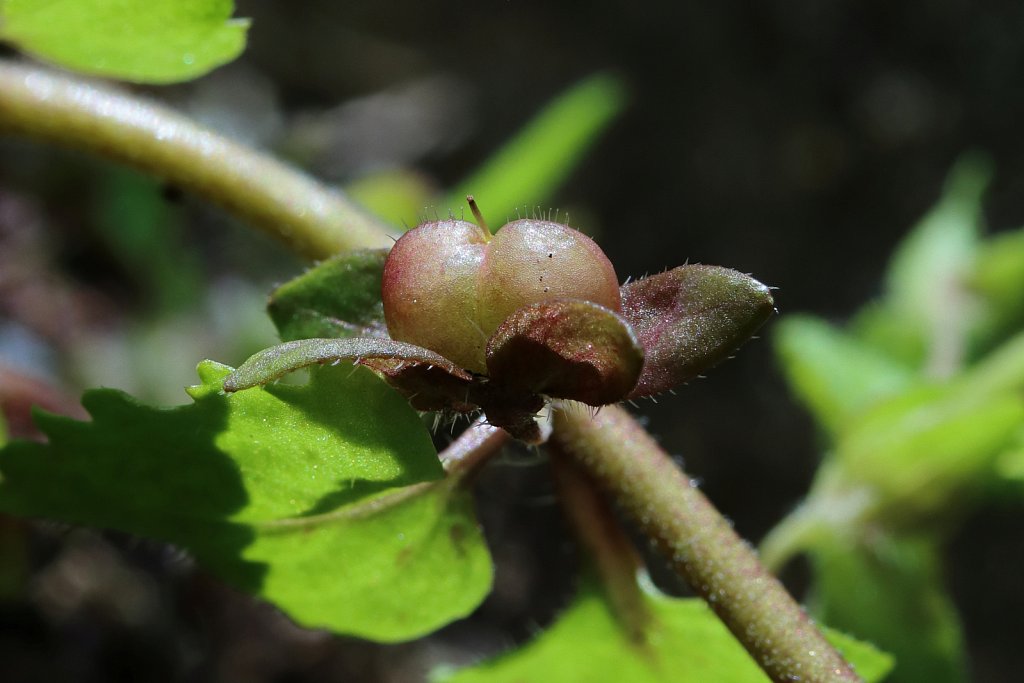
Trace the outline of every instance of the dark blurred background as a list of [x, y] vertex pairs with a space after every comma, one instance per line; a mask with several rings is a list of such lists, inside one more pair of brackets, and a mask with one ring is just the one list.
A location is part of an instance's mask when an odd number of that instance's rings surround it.
[[[553, 97], [586, 75], [608, 69], [625, 80], [631, 105], [587, 157], [551, 205], [570, 211], [574, 225], [596, 234], [624, 279], [688, 261], [728, 265], [774, 286], [781, 315], [802, 310], [840, 321], [876, 293], [891, 248], [938, 197], [946, 171], [964, 150], [985, 150], [995, 161], [995, 179], [984, 206], [992, 231], [1024, 226], [1024, 3], [955, 0], [884, 2], [590, 3], [510, 2], [432, 3], [309, 0], [300, 4], [240, 0], [236, 14], [254, 19], [243, 58], [192, 84], [139, 91], [164, 99], [226, 132], [286, 157], [335, 184], [347, 185], [394, 168], [414, 169], [420, 183], [444, 189], [463, 179]], [[0, 679], [7, 681], [418, 681], [438, 661], [464, 663], [530, 637], [570, 598], [576, 551], [563, 529], [541, 459], [516, 451], [488, 470], [480, 484], [481, 515], [499, 568], [495, 593], [472, 618], [418, 644], [380, 646], [298, 629], [271, 608], [225, 588], [171, 548], [118, 535], [3, 520], [0, 543], [25, 553], [28, 576], [6, 577], [7, 599], [0, 604]], [[151, 400], [181, 404], [196, 362], [205, 356], [235, 364], [273, 335], [261, 312], [263, 292], [302, 267], [269, 241], [194, 201], [102, 162], [20, 141], [2, 140], [0, 144], [0, 361], [53, 387], [52, 408], [73, 411], [66, 398], [93, 384], [122, 387]], [[801, 498], [814, 471], [819, 447], [811, 423], [787, 393], [770, 354], [771, 325], [735, 359], [671, 397], [640, 406], [652, 430], [746, 538], [756, 541]], [[1017, 681], [1024, 664], [1024, 542], [1024, 509], [1003, 507], [974, 515], [950, 547], [948, 580], [963, 616], [976, 681]], [[806, 577], [798, 566], [786, 578], [801, 592]]]

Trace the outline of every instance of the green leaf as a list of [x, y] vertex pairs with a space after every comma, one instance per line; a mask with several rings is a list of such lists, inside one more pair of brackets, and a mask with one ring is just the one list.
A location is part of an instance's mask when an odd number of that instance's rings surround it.
[[1000, 454], [996, 461], [995, 467], [996, 473], [1000, 480], [998, 483], [1004, 487], [1009, 484], [1015, 497], [1020, 497], [1024, 492], [1024, 426], [1023, 424], [1016, 434], [1006, 451]]
[[172, 83], [196, 78], [237, 57], [244, 50], [248, 20], [230, 19], [234, 8], [232, 0], [5, 0], [0, 5], [0, 38], [15, 44], [22, 50], [45, 61], [86, 73], [144, 83]]
[[957, 612], [941, 583], [940, 554], [935, 544], [928, 540], [887, 537], [875, 531], [869, 541], [857, 542], [846, 536], [834, 536], [830, 542], [818, 545], [811, 554], [815, 578], [811, 610], [817, 618], [857, 637], [867, 639], [894, 656], [896, 666], [890, 679], [891, 683], [909, 682], [953, 683], [966, 680], [964, 647]]
[[[633, 641], [615, 618], [613, 608], [591, 581], [585, 585], [573, 604], [550, 628], [525, 647], [472, 667], [455, 672], [439, 671], [432, 677], [435, 682], [454, 683], [518, 683], [524, 681], [542, 681], [554, 683], [658, 683], [669, 680], [679, 683], [747, 683], [769, 680], [704, 602], [697, 599], [680, 600], [651, 593], [645, 595], [652, 617], [646, 642], [639, 644]], [[891, 657], [866, 644], [830, 631], [829, 638], [854, 665], [867, 682], [880, 681], [892, 665]]]
[[984, 326], [980, 334], [980, 346], [982, 351], [1005, 340], [1006, 336], [1024, 328], [1024, 298], [1020, 294], [1024, 289], [1024, 228], [991, 237], [983, 242], [978, 252], [968, 279], [968, 285], [973, 293], [982, 298], [985, 305]]
[[858, 334], [880, 349], [916, 368], [924, 367], [929, 373], [947, 377], [955, 371], [963, 360], [971, 334], [978, 323], [977, 311], [970, 300], [965, 285], [979, 241], [983, 218], [981, 200], [991, 178], [991, 161], [979, 155], [964, 155], [951, 170], [941, 199], [921, 220], [896, 249], [887, 272], [884, 301], [866, 309], [856, 322]]
[[465, 197], [471, 194], [476, 196], [488, 224], [494, 231], [524, 206], [531, 207], [546, 201], [577, 165], [584, 153], [596, 140], [599, 135], [617, 116], [625, 106], [626, 96], [621, 80], [608, 74], [596, 74], [577, 83], [553, 101], [481, 168], [455, 188], [440, 205], [442, 213], [451, 210], [458, 212], [465, 206]]
[[878, 404], [845, 433], [836, 446], [835, 455], [849, 481], [869, 483], [876, 498], [877, 511], [888, 523], [933, 524], [962, 509], [973, 493], [983, 486], [996, 457], [1003, 452], [1024, 420], [1024, 397], [1010, 391], [982, 397], [964, 395], [957, 384], [944, 387], [922, 387]]
[[666, 272], [629, 282], [621, 287], [623, 316], [633, 328], [645, 354], [643, 372], [631, 397], [647, 396], [668, 390], [694, 377], [724, 360], [755, 333], [774, 312], [774, 302], [768, 287], [748, 276], [733, 270], [715, 266], [685, 265]]
[[775, 328], [775, 350], [791, 387], [822, 425], [833, 434], [838, 432], [855, 416], [878, 400], [907, 388], [913, 380], [913, 374], [903, 365], [823, 321], [809, 316], [786, 316]]
[[268, 303], [268, 312], [279, 332], [282, 341], [317, 338], [341, 338], [363, 336], [386, 336], [381, 295], [381, 287], [384, 263], [388, 253], [387, 249], [371, 249], [346, 252], [326, 260], [276, 289], [272, 294]]
[[206, 361], [199, 368], [202, 384], [189, 389], [195, 403], [170, 409], [149, 408], [114, 390], [90, 390], [82, 400], [93, 421], [84, 423], [41, 413], [36, 418], [49, 443], [10, 442], [0, 453], [0, 511], [118, 530], [179, 544], [223, 579], [276, 604], [299, 623], [388, 642], [418, 637], [470, 612], [489, 590], [492, 566], [472, 513], [470, 497], [453, 478], [445, 479], [426, 430], [404, 400], [365, 368], [320, 368], [306, 386], [274, 386], [225, 395], [221, 386], [231, 368]]

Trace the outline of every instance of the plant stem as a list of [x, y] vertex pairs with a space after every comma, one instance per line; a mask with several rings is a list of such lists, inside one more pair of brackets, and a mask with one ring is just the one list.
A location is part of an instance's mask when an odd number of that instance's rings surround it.
[[485, 418], [479, 417], [472, 424], [438, 455], [445, 470], [451, 475], [458, 474], [473, 468], [480, 462], [496, 452], [511, 439], [510, 435], [504, 430], [486, 423]]
[[773, 681], [849, 682], [861, 680], [776, 579], [763, 568], [752, 548], [735, 533], [731, 526], [637, 422], [619, 406], [604, 407], [594, 418], [582, 406], [569, 405], [555, 413], [554, 442], [588, 471], [657, 544], [673, 566], [708, 603]]
[[641, 558], [590, 475], [556, 446], [551, 461], [551, 467], [561, 502], [581, 544], [593, 562], [619, 623], [634, 644], [644, 646], [651, 615], [637, 580], [637, 573], [642, 563]]
[[0, 131], [21, 134], [102, 155], [129, 165], [203, 197], [287, 243], [290, 248], [311, 259], [321, 259], [346, 249], [390, 246], [391, 242], [384, 227], [341, 194], [268, 156], [219, 135], [170, 110], [107, 87], [67, 77], [42, 69], [0, 60]]

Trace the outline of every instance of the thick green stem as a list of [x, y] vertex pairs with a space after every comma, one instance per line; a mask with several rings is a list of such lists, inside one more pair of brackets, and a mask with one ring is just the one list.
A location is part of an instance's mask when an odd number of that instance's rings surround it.
[[106, 87], [62, 76], [48, 70], [0, 61], [0, 133], [17, 133], [98, 154], [128, 164], [203, 197], [287, 243], [289, 247], [308, 258], [319, 259], [352, 248], [390, 246], [391, 242], [383, 227], [342, 195], [266, 155], [229, 140], [168, 109]]
[[636, 421], [618, 406], [605, 407], [593, 418], [584, 407], [570, 405], [555, 414], [554, 442], [587, 470], [658, 545], [672, 565], [709, 604], [773, 681], [844, 682], [861, 680], [778, 581], [761, 564], [751, 548]]

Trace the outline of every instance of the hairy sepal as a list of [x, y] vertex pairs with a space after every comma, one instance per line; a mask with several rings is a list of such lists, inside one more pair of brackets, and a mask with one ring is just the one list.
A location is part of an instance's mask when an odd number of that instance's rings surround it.
[[283, 343], [263, 350], [253, 355], [227, 377], [224, 382], [224, 391], [232, 392], [266, 384], [279, 378], [290, 372], [314, 365], [345, 361], [362, 363], [374, 367], [374, 363], [394, 363], [393, 370], [398, 371], [402, 363], [432, 366], [447, 374], [466, 381], [471, 381], [471, 375], [436, 353], [411, 344], [384, 339], [368, 338], [348, 339], [304, 339]]
[[571, 299], [559, 299], [521, 307], [506, 318], [489, 340], [487, 347], [488, 372], [493, 382], [524, 391], [580, 401], [596, 407], [622, 400], [636, 384], [644, 363], [644, 353], [633, 331], [623, 318], [607, 308], [591, 302]]
[[375, 338], [317, 339], [297, 340], [277, 345], [254, 354], [224, 380], [223, 389], [229, 393], [267, 384], [293, 371], [312, 366], [338, 362], [350, 362], [365, 366], [376, 372], [407, 398], [414, 409], [423, 410], [445, 410], [467, 412], [482, 409], [492, 424], [505, 429], [514, 437], [530, 442], [538, 442], [540, 434], [533, 417], [544, 406], [542, 396], [521, 390], [507, 388], [470, 373], [430, 350], [407, 343]]
[[631, 282], [621, 287], [623, 316], [633, 328], [645, 352], [645, 362], [639, 381], [628, 398], [648, 396], [668, 390], [694, 377], [723, 360], [750, 337], [774, 312], [774, 302], [768, 287], [746, 275], [723, 267], [699, 265], [685, 265], [663, 273]]

